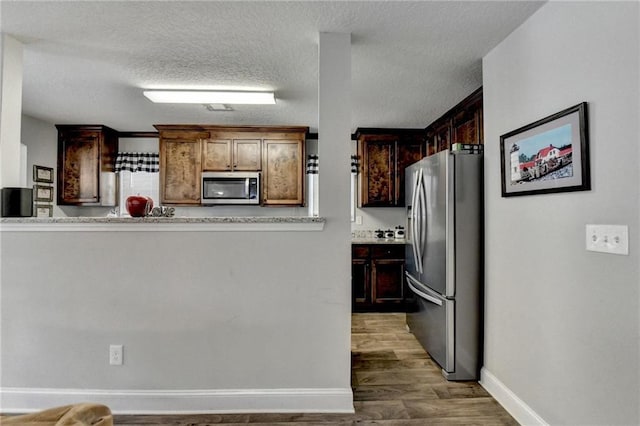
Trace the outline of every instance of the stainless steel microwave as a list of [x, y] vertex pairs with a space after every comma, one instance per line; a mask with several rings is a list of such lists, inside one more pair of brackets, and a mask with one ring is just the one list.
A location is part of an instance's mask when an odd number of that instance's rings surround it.
[[203, 172], [201, 186], [201, 204], [205, 205], [226, 204], [240, 204], [257, 205], [260, 201], [260, 172]]

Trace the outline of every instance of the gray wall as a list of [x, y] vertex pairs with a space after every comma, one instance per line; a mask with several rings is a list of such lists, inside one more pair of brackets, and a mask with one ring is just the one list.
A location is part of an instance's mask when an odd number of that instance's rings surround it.
[[[323, 231], [208, 232], [93, 232], [89, 230], [50, 232], [13, 232], [0, 227], [1, 336], [2, 342], [0, 406], [24, 410], [45, 408], [52, 401], [75, 402], [87, 393], [99, 399], [115, 401], [114, 412], [145, 410], [139, 405], [146, 398], [161, 401], [160, 411], [194, 410], [188, 396], [175, 391], [191, 391], [196, 404], [201, 390], [224, 411], [239, 400], [239, 411], [274, 411], [296, 409], [289, 400], [308, 395], [298, 408], [304, 411], [352, 411], [350, 380], [350, 252], [348, 199], [351, 71], [349, 34], [320, 35], [319, 121], [322, 137], [320, 154], [325, 159], [320, 190], [320, 214], [327, 220]], [[108, 365], [109, 344], [124, 344], [124, 365], [115, 367]], [[256, 397], [252, 400], [243, 399], [244, 391]], [[39, 123], [29, 122], [38, 128], [31, 134], [40, 134]]]
[[32, 117], [23, 114], [21, 124], [21, 142], [27, 146], [27, 167], [28, 187], [33, 186], [33, 165], [37, 165], [54, 168], [54, 183], [49, 185], [53, 186], [54, 193], [53, 208], [53, 216], [65, 216], [65, 214], [56, 204], [57, 184], [57, 131], [54, 125]]
[[[588, 2], [584, 3], [554, 2], [545, 5], [483, 59], [486, 160], [486, 285], [485, 368], [549, 424], [639, 424], [639, 281], [639, 196], [638, 151], [639, 85], [639, 3]], [[592, 191], [583, 192], [501, 198], [499, 136], [509, 131], [581, 102], [589, 102], [592, 180]], [[630, 256], [619, 256], [585, 251], [585, 224], [629, 224]]]

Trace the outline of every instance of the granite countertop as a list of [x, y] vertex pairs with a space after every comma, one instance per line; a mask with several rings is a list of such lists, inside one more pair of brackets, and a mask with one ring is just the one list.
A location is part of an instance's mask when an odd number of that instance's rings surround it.
[[322, 231], [326, 222], [324, 217], [296, 217], [286, 216], [272, 217], [268, 216], [252, 217], [239, 217], [142, 217], [53, 217], [37, 218], [33, 217], [19, 218], [0, 218], [0, 232], [38, 232], [42, 231], [55, 232], [77, 231], [82, 232], [127, 232], [131, 231], [142, 232], [175, 232], [228, 231]]
[[326, 218], [318, 217], [271, 217], [267, 216], [251, 217], [150, 217], [47, 217], [41, 218], [31, 217], [9, 218], [1, 218], [0, 223], [14, 224], [16, 223], [27, 224], [31, 223], [36, 224], [47, 224], [60, 223], [64, 224], [79, 223], [89, 223], [102, 224], [106, 223], [125, 224], [132, 224], [155, 223], [153, 224], [170, 223], [324, 223]]
[[374, 238], [352, 238], [351, 241], [352, 244], [406, 244], [406, 239], [388, 239], [380, 238], [382, 239]]

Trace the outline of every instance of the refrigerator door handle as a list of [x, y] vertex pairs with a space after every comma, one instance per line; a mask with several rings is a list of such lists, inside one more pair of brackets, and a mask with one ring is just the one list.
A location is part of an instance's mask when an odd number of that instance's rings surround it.
[[422, 191], [423, 183], [423, 170], [419, 168], [415, 191], [415, 200], [414, 211], [417, 219], [414, 221], [415, 235], [414, 246], [416, 249], [417, 260], [416, 265], [417, 269], [420, 274], [424, 273], [423, 266], [423, 243], [424, 225], [423, 220], [425, 216], [423, 211], [425, 204], [423, 200], [423, 195]]
[[420, 184], [419, 188], [420, 208], [420, 239], [419, 243], [420, 251], [420, 272], [424, 274], [424, 263], [423, 261], [426, 247], [427, 221], [427, 198], [426, 187], [424, 177], [422, 173], [421, 174]]
[[443, 306], [443, 301], [437, 297], [427, 294], [425, 291], [428, 291], [427, 289], [421, 290], [415, 287], [417, 286], [424, 287], [418, 283], [418, 281], [413, 278], [409, 273], [406, 273], [407, 283], [409, 287], [414, 293], [422, 298], [439, 306]]
[[412, 196], [411, 215], [412, 223], [411, 232], [412, 250], [416, 267], [419, 271], [418, 261], [419, 262], [417, 243], [417, 236], [418, 218], [417, 211], [419, 207], [417, 203], [418, 183], [420, 170], [418, 168], [414, 175], [413, 189]]

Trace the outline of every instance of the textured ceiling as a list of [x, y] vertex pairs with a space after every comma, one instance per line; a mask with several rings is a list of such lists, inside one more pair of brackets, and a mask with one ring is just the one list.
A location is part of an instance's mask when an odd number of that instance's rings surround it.
[[[318, 32], [348, 32], [352, 34], [352, 127], [424, 127], [481, 85], [481, 58], [541, 6], [541, 2], [507, 1], [437, 2], [382, 1], [289, 1], [205, 1], [189, 2], [167, 1], [46, 1], [41, 2], [1, 0], [0, 5], [0, 29], [24, 43], [23, 109], [26, 114], [53, 123], [82, 123], [105, 124], [121, 131], [149, 131], [155, 123], [260, 124], [306, 125], [317, 131]], [[148, 88], [274, 89], [278, 100], [275, 106], [236, 105], [233, 112], [210, 112], [200, 105], [153, 104], [141, 95]]]

